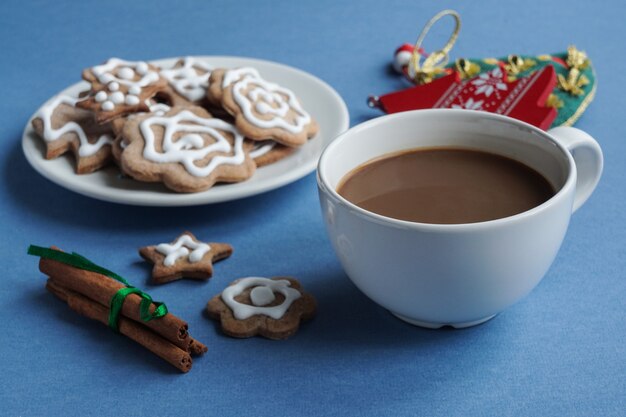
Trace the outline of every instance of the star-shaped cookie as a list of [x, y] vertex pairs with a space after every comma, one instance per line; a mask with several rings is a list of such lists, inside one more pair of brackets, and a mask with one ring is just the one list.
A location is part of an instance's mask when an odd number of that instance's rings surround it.
[[119, 117], [138, 112], [147, 112], [149, 108], [145, 101], [153, 97], [167, 86], [167, 80], [159, 75], [159, 69], [153, 65], [142, 61], [127, 61], [116, 58], [111, 58], [104, 63], [83, 70], [83, 79], [91, 84], [91, 92], [85, 99], [77, 103], [77, 107], [92, 111], [98, 123], [104, 123]]
[[54, 159], [68, 152], [72, 152], [76, 160], [76, 173], [81, 174], [91, 173], [112, 163], [111, 150], [111, 144], [113, 140], [113, 135], [110, 124], [99, 125], [95, 120], [91, 112], [75, 107], [80, 97], [61, 94], [52, 99], [41, 108], [32, 121], [33, 129], [44, 141], [46, 145], [45, 159]]
[[161, 284], [177, 280], [182, 278], [207, 279], [211, 277], [213, 272], [213, 263], [226, 258], [232, 254], [233, 248], [229, 244], [221, 243], [206, 243], [198, 240], [191, 232], [185, 231], [173, 242], [139, 248], [139, 253], [144, 259], [153, 263], [152, 278], [152, 283]]

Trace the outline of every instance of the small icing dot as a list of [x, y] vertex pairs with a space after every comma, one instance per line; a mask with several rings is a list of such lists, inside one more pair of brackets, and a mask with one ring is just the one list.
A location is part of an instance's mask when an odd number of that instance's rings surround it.
[[141, 75], [145, 75], [148, 71], [148, 67], [147, 63], [143, 62], [139, 62], [136, 66], [136, 72]]
[[96, 103], [97, 102], [101, 102], [105, 101], [108, 97], [107, 93], [103, 91], [99, 91], [95, 96]]
[[125, 98], [125, 103], [128, 105], [136, 105], [140, 103], [140, 98], [135, 95], [127, 95]]
[[101, 108], [102, 106], [102, 110], [107, 111], [111, 111], [113, 110], [115, 106], [113, 102], [108, 100], [104, 102], [103, 101]]
[[138, 95], [141, 93], [141, 89], [140, 87], [136, 85], [132, 85], [129, 89], [129, 93], [134, 95]]
[[256, 109], [257, 111], [262, 114], [266, 114], [270, 112], [272, 110], [270, 106], [267, 103], [263, 102], [259, 102], [258, 104], [257, 102]]
[[123, 67], [118, 70], [118, 76], [123, 79], [130, 80], [131, 80], [135, 77], [135, 73], [131, 68], [127, 67]]
[[110, 82], [114, 80], [115, 78], [112, 74], [108, 73], [104, 73], [99, 77], [99, 81], [105, 84]]
[[119, 83], [115, 82], [112, 82], [108, 84], [108, 89], [111, 91], [118, 91], [119, 89]]
[[122, 92], [118, 91], [116, 91], [109, 96], [109, 100], [113, 102], [115, 104], [120, 104], [124, 102], [125, 98], [124, 94]]
[[275, 300], [275, 296], [271, 288], [264, 286], [257, 286], [252, 289], [250, 295], [251, 301], [253, 305], [258, 306], [264, 306], [269, 304]]

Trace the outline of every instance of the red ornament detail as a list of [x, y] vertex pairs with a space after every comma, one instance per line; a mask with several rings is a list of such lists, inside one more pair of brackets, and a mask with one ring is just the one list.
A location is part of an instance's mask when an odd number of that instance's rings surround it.
[[382, 96], [372, 103], [388, 113], [393, 113], [411, 110], [431, 108], [459, 108], [471, 110], [481, 110], [509, 116], [526, 122], [542, 129], [547, 129], [557, 116], [557, 109], [545, 106], [548, 97], [556, 85], [556, 73], [551, 64], [539, 70], [526, 77], [520, 78], [512, 82], [507, 81], [506, 72], [499, 67], [493, 70], [466, 81], [461, 81], [459, 75], [455, 72], [449, 75], [433, 80], [432, 82]]
[[[395, 50], [394, 56], [398, 54], [400, 52], [408, 52], [412, 54], [414, 50], [414, 46], [410, 44], [407, 43], [403, 44]], [[424, 52], [420, 48], [419, 52], [422, 53]]]

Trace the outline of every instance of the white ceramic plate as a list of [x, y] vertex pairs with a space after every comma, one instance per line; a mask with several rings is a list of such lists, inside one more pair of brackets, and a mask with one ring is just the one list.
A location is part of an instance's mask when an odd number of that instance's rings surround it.
[[[22, 141], [23, 152], [33, 168], [45, 177], [65, 188], [96, 199], [125, 204], [153, 206], [186, 206], [208, 204], [238, 199], [272, 190], [297, 180], [313, 171], [323, 148], [341, 133], [349, 128], [349, 117], [346, 105], [337, 92], [327, 84], [310, 74], [288, 66], [268, 61], [247, 58], [218, 56], [206, 56], [201, 58], [214, 67], [225, 67], [252, 66], [258, 69], [263, 77], [293, 90], [299, 98], [303, 106], [319, 123], [321, 129], [315, 137], [288, 157], [273, 164], [259, 168], [249, 180], [240, 183], [217, 185], [207, 191], [189, 194], [176, 193], [167, 189], [161, 184], [140, 182], [121, 176], [118, 168], [113, 166], [91, 174], [75, 175], [73, 155], [65, 155], [54, 160], [45, 160], [44, 155], [45, 144], [36, 135], [29, 120], [24, 130]], [[65, 89], [63, 93], [75, 94], [83, 90], [89, 85], [83, 81]], [[179, 58], [171, 58], [153, 61], [157, 65], [166, 68], [172, 66]]]

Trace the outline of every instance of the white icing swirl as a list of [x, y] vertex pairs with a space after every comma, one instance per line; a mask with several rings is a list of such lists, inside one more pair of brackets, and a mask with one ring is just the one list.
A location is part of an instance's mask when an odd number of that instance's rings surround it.
[[149, 99], [145, 101], [145, 102], [148, 107], [150, 112], [153, 113], [158, 116], [162, 116], [166, 113], [172, 109], [169, 105], [163, 103], [153, 102]]
[[113, 137], [108, 134], [104, 134], [98, 137], [95, 143], [90, 143], [84, 130], [77, 122], [73, 121], [68, 122], [56, 130], [52, 126], [52, 116], [56, 108], [63, 104], [75, 107], [75, 104], [81, 99], [65, 95], [58, 95], [42, 106], [38, 112], [34, 117], [39, 118], [43, 121], [43, 139], [47, 142], [51, 142], [57, 140], [66, 133], [73, 133], [78, 137], [79, 141], [78, 154], [82, 157], [87, 157], [95, 154], [104, 146], [113, 142]]
[[[191, 263], [196, 263], [202, 260], [205, 254], [211, 250], [210, 245], [194, 240], [191, 236], [184, 234], [177, 239], [173, 244], [163, 243], [156, 246], [156, 251], [166, 256], [163, 262], [164, 266], [173, 266], [179, 258], [187, 257], [188, 261]], [[189, 249], [192, 249], [191, 253]]]
[[[222, 292], [221, 297], [224, 302], [232, 311], [235, 318], [239, 320], [244, 320], [256, 315], [264, 315], [276, 319], [282, 318], [294, 301], [298, 299], [302, 296], [299, 291], [291, 287], [290, 281], [286, 280], [276, 280], [260, 277], [248, 277], [241, 279], [236, 283], [228, 287]], [[251, 294], [251, 298], [253, 305], [244, 304], [235, 300], [235, 297], [239, 295], [245, 290], [250, 287], [254, 287]], [[282, 303], [275, 306], [267, 307], [265, 306], [273, 301], [275, 292], [280, 293], [285, 297]], [[273, 294], [269, 297], [268, 290]], [[258, 291], [257, 288], [267, 288]]]
[[276, 142], [272, 141], [268, 141], [270, 142], [257, 142], [255, 143], [253, 148], [249, 153], [250, 157], [254, 159], [258, 158], [266, 154], [270, 151], [276, 146]]
[[[150, 161], [158, 163], [181, 163], [189, 174], [198, 177], [205, 177], [209, 175], [220, 165], [241, 165], [245, 160], [245, 154], [243, 148], [244, 137], [234, 126], [219, 119], [208, 119], [197, 115], [188, 110], [184, 110], [173, 116], [154, 116], [146, 119], [140, 123], [140, 129], [145, 142], [143, 153], [144, 158]], [[157, 151], [155, 145], [155, 137], [152, 125], [162, 126], [164, 130], [162, 142], [162, 152]], [[207, 165], [201, 167], [195, 163], [202, 160], [208, 155], [215, 152], [232, 153], [232, 155], [217, 155], [212, 157]], [[231, 133], [234, 137], [234, 145], [229, 141], [220, 130]], [[210, 136], [215, 142], [205, 144], [205, 140], [201, 134]], [[174, 135], [179, 132], [186, 134], [174, 142]]]
[[169, 84], [181, 95], [190, 101], [196, 102], [205, 97], [208, 86], [209, 78], [213, 67], [202, 61], [192, 57], [185, 57], [182, 61], [182, 66], [176, 66], [172, 68], [161, 71], [161, 75], [168, 80]]
[[[224, 75], [222, 86], [224, 89], [232, 84], [232, 92], [234, 100], [240, 108], [246, 119], [249, 123], [262, 128], [281, 128], [295, 134], [303, 131], [306, 125], [311, 122], [311, 117], [301, 106], [295, 95], [292, 91], [262, 79], [257, 70], [249, 67], [244, 67], [226, 71]], [[286, 117], [291, 109], [296, 115], [293, 121], [288, 121]], [[256, 115], [272, 116], [268, 118], [261, 118]]]

